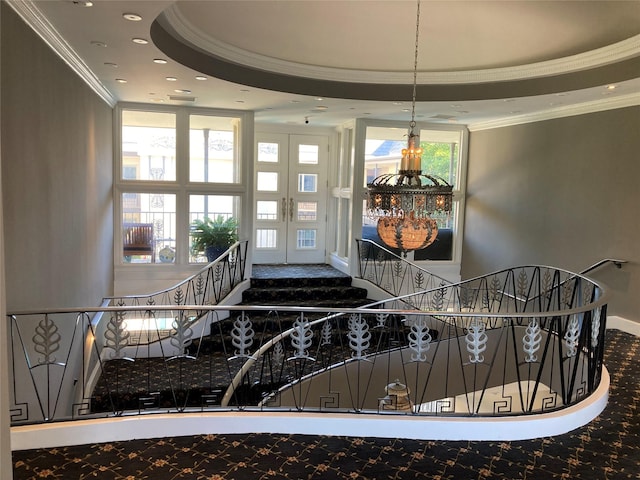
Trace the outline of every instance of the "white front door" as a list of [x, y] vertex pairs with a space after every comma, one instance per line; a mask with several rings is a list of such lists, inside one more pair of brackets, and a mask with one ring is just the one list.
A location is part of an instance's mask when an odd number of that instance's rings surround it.
[[254, 170], [254, 196], [255, 206], [253, 263], [264, 263], [325, 263], [325, 234], [327, 194], [328, 148], [328, 137], [312, 135], [258, 134], [256, 136], [256, 146]]

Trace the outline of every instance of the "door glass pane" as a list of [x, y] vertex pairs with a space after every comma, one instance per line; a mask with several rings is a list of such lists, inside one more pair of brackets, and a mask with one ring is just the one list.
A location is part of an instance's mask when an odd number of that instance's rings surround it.
[[278, 172], [263, 172], [259, 171], [257, 174], [257, 191], [278, 191]]
[[297, 217], [298, 221], [316, 221], [317, 217], [317, 202], [297, 202]]
[[122, 194], [123, 263], [171, 263], [175, 260], [176, 232], [176, 196], [172, 194], [157, 194], [129, 192]]
[[176, 119], [175, 114], [171, 113], [122, 110], [122, 179], [129, 180], [176, 181]]
[[318, 164], [319, 152], [319, 145], [306, 145], [300, 144], [298, 150], [298, 160], [299, 164], [311, 164], [315, 165]]
[[278, 201], [257, 201], [256, 212], [256, 220], [277, 220]]
[[220, 117], [204, 115], [190, 115], [189, 119], [190, 125], [190, 144], [189, 177], [191, 182], [237, 183], [239, 180], [239, 162], [236, 155], [237, 131], [240, 120], [232, 117]]
[[297, 229], [297, 249], [311, 249], [316, 247], [316, 229]]
[[313, 193], [317, 192], [317, 174], [298, 174], [298, 192], [304, 193], [305, 192], [309, 193]]
[[261, 249], [273, 249], [277, 248], [277, 229], [256, 229], [256, 248]]
[[[194, 194], [189, 196], [189, 218], [190, 230], [194, 220], [203, 220], [207, 218], [211, 219], [216, 225], [219, 221], [222, 225], [218, 229], [229, 227], [230, 229], [238, 220], [238, 213], [240, 210], [240, 197], [228, 195], [210, 195]], [[211, 260], [207, 257], [207, 252], [195, 247], [193, 237], [190, 231], [189, 244], [189, 259], [190, 263], [207, 263]], [[229, 242], [224, 242], [217, 246], [225, 250], [230, 246]]]
[[278, 161], [279, 143], [258, 142], [258, 149], [257, 158], [258, 162], [262, 162], [277, 163]]

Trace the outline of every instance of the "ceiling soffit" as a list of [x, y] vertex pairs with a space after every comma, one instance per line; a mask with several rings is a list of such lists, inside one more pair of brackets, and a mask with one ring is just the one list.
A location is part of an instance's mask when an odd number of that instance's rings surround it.
[[[157, 47], [174, 60], [193, 69], [224, 80], [249, 86], [290, 93], [360, 100], [411, 100], [413, 71], [390, 71], [341, 68], [297, 62], [260, 54], [218, 39], [197, 27], [186, 15], [178, 2], [166, 10], [152, 23], [151, 36]], [[602, 47], [568, 56], [523, 65], [467, 70], [445, 71], [418, 71], [417, 100], [424, 101], [482, 100], [540, 95], [592, 87], [636, 78], [640, 67], [640, 34]]]

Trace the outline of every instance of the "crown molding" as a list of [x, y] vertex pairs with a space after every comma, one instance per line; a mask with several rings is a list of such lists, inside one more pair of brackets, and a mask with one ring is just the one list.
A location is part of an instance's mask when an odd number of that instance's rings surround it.
[[104, 101], [113, 108], [118, 101], [105, 86], [100, 81], [92, 71], [51, 24], [31, 0], [15, 0], [5, 3], [10, 6], [27, 25], [32, 28], [35, 32], [68, 66]]
[[485, 122], [479, 122], [467, 125], [468, 130], [472, 132], [512, 126], [529, 123], [573, 116], [640, 105], [640, 93], [636, 93], [623, 96], [621, 96], [610, 99], [603, 99], [595, 101], [544, 110], [530, 114], [513, 116]]
[[[411, 84], [413, 80], [413, 71], [398, 72], [375, 70], [360, 70], [319, 66], [283, 60], [251, 52], [219, 40], [203, 32], [192, 24], [182, 12], [177, 2], [162, 13], [163, 24], [170, 27], [181, 39], [201, 51], [229, 62], [268, 72], [299, 77], [341, 82], [385, 84]], [[640, 54], [640, 34], [622, 41], [583, 53], [546, 61], [508, 67], [459, 71], [422, 71], [417, 73], [418, 83], [422, 85], [449, 85], [514, 81], [568, 74], [630, 59]]]

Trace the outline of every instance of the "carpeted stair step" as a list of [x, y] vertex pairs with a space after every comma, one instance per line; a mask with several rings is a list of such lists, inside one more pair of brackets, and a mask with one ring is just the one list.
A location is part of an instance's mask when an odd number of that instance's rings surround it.
[[298, 289], [310, 287], [346, 287], [351, 286], [352, 278], [347, 275], [336, 277], [313, 277], [273, 278], [258, 278], [252, 277], [250, 281], [250, 288], [262, 289], [275, 288], [298, 288]]
[[334, 302], [339, 306], [343, 306], [348, 299], [349, 305], [358, 304], [363, 305], [367, 303], [367, 290], [349, 285], [344, 286], [284, 287], [256, 288], [252, 287], [244, 291], [242, 303], [246, 305], [287, 305], [294, 304], [302, 306], [311, 306], [310, 303], [315, 304], [312, 306], [330, 306]]
[[338, 308], [344, 307], [348, 308], [361, 306], [371, 303], [367, 298], [367, 289], [352, 286], [352, 277], [328, 265], [320, 264], [313, 264], [297, 265], [254, 265], [249, 288], [243, 292], [242, 305], [286, 305]]

